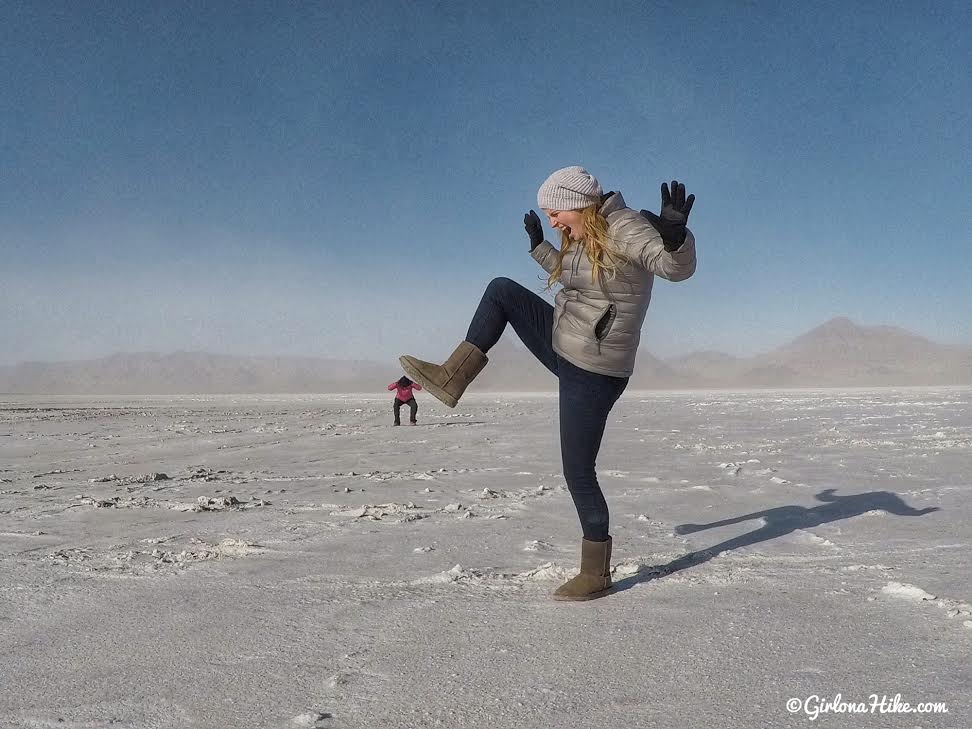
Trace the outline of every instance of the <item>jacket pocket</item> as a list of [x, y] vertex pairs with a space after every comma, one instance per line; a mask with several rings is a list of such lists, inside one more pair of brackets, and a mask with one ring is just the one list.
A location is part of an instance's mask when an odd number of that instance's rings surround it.
[[616, 305], [612, 303], [604, 310], [598, 318], [594, 326], [594, 337], [599, 343], [604, 340], [610, 331], [616, 319], [617, 313]]

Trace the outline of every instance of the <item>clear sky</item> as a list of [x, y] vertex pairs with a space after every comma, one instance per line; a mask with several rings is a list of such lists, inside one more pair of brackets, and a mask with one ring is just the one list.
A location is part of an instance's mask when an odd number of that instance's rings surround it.
[[657, 282], [642, 346], [662, 356], [706, 348], [747, 355], [772, 348], [835, 316], [900, 326], [942, 342], [972, 345], [972, 6], [967, 2], [441, 2], [197, 3], [157, 2], [11, 3], [0, 2], [0, 363], [98, 357], [117, 351], [198, 351], [373, 358], [444, 355], [461, 339], [487, 281], [505, 275], [541, 291], [540, 270], [529, 256], [522, 220], [545, 176], [561, 166], [583, 164], [633, 207], [658, 209], [659, 183], [677, 176], [698, 198], [690, 219], [699, 247], [699, 271], [686, 283]]

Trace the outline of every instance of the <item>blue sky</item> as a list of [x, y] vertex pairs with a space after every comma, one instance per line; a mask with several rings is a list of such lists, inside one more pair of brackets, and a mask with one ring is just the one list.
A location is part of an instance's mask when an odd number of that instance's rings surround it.
[[404, 352], [431, 357], [447, 353], [462, 337], [488, 280], [508, 276], [540, 292], [540, 270], [528, 255], [522, 219], [544, 177], [561, 166], [583, 164], [634, 207], [658, 208], [659, 183], [677, 176], [698, 198], [690, 220], [699, 248], [699, 272], [686, 283], [657, 283], [642, 346], [664, 356], [705, 348], [746, 355], [772, 348], [835, 316], [903, 327], [942, 342], [972, 345], [972, 73], [972, 10], [967, 3], [679, 3], [361, 2], [239, 6], [228, 3], [0, 3], [0, 261], [0, 363], [96, 357], [120, 351], [200, 350], [246, 354], [288, 354], [384, 360]]

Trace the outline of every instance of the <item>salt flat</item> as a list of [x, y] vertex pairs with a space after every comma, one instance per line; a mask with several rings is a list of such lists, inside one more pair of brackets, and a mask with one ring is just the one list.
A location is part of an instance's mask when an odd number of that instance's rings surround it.
[[[560, 473], [556, 395], [470, 394], [454, 411], [422, 396], [418, 426], [392, 427], [390, 396], [194, 396], [132, 399], [0, 397], [0, 727], [702, 727], [972, 727], [972, 559], [972, 388], [907, 389], [731, 392], [627, 392], [612, 413], [598, 466], [612, 515], [617, 593], [591, 603], [554, 603], [548, 594], [578, 566], [579, 525]], [[788, 698], [850, 701], [900, 694], [902, 703], [943, 702], [949, 713], [824, 713], [816, 721], [786, 708]]]

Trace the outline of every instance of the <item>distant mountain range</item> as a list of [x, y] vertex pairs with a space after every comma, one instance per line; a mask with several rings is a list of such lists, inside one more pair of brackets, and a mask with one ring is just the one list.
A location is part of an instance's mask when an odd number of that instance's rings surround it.
[[902, 329], [888, 326], [860, 326], [845, 318], [835, 318], [768, 353], [751, 357], [739, 358], [718, 352], [698, 352], [659, 363], [663, 368], [647, 372], [635, 371], [631, 385], [641, 388], [659, 387], [759, 387], [867, 386], [972, 384], [972, 349], [941, 345]]
[[[887, 326], [862, 327], [845, 318], [834, 319], [766, 354], [742, 358], [708, 350], [662, 361], [642, 349], [629, 389], [754, 388], [972, 384], [972, 349], [941, 345], [904, 330]], [[397, 363], [294, 357], [250, 357], [193, 352], [117, 354], [97, 360], [62, 362], [28, 362], [0, 368], [0, 394], [115, 394], [383, 392], [387, 384], [401, 376]], [[490, 363], [469, 391], [536, 391], [556, 389], [556, 380], [520, 344], [513, 345], [510, 333], [489, 353]]]

